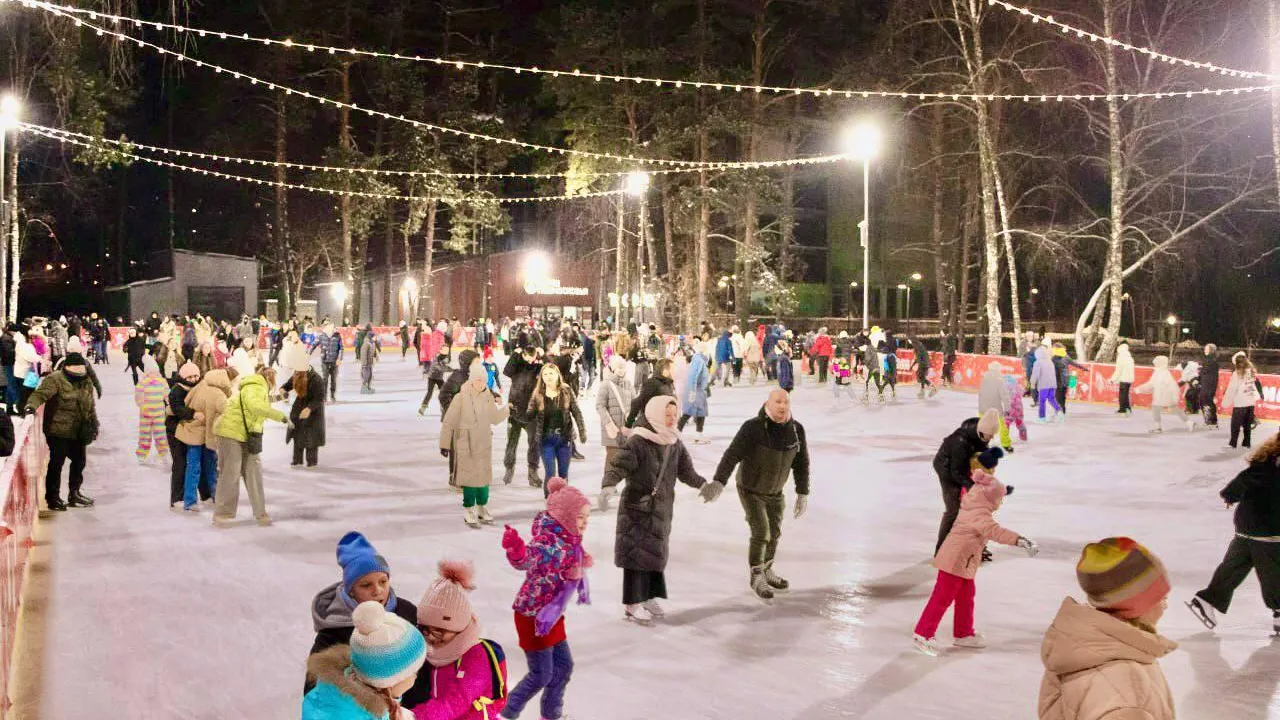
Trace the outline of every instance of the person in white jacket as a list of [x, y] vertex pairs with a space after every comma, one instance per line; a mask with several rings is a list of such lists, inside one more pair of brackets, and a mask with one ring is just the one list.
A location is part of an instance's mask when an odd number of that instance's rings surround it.
[[1134, 392], [1152, 395], [1152, 408], [1155, 425], [1149, 432], [1154, 433], [1163, 433], [1162, 414], [1166, 410], [1177, 414], [1187, 425], [1189, 431], [1194, 431], [1194, 420], [1187, 417], [1180, 404], [1180, 392], [1178, 384], [1169, 368], [1169, 360], [1167, 356], [1157, 356], [1153, 362], [1154, 370], [1150, 381], [1134, 390]]
[[1243, 428], [1243, 448], [1250, 448], [1252, 426], [1254, 421], [1255, 409], [1260, 393], [1260, 387], [1255, 368], [1244, 352], [1238, 352], [1233, 358], [1234, 370], [1222, 399], [1222, 409], [1232, 408], [1229, 448], [1236, 448], [1240, 433]]
[[747, 343], [739, 327], [734, 325], [731, 330], [732, 368], [734, 383], [739, 384], [741, 380], [745, 354], [746, 356]]
[[1118, 348], [1115, 366], [1115, 370], [1109, 381], [1119, 386], [1119, 405], [1117, 413], [1128, 416], [1132, 414], [1132, 409], [1130, 393], [1132, 385], [1135, 379], [1135, 363], [1130, 351], [1129, 343], [1121, 343]]

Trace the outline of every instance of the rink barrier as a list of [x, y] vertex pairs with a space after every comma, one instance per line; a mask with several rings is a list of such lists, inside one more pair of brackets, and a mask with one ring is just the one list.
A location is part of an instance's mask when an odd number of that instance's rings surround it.
[[5, 459], [0, 481], [4, 499], [3, 511], [0, 515], [0, 555], [3, 559], [3, 567], [0, 573], [0, 642], [3, 652], [0, 662], [0, 680], [3, 684], [4, 696], [0, 703], [0, 720], [8, 717], [12, 704], [10, 693], [18, 624], [23, 598], [29, 556], [33, 545], [34, 526], [39, 510], [39, 490], [48, 458], [48, 447], [40, 429], [43, 408], [35, 414], [22, 418], [15, 430], [15, 446], [13, 454]]

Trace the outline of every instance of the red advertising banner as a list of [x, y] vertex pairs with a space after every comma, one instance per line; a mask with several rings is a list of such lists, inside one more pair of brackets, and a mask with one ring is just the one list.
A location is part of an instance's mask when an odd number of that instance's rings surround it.
[[0, 516], [0, 633], [0, 682], [5, 690], [0, 706], [0, 719], [7, 717], [12, 706], [8, 693], [14, 658], [17, 624], [23, 598], [24, 580], [35, 523], [39, 508], [38, 494], [48, 456], [47, 446], [41, 430], [42, 410], [22, 420], [16, 430], [16, 442], [13, 454], [5, 460], [0, 477], [0, 489], [4, 494], [3, 512]]

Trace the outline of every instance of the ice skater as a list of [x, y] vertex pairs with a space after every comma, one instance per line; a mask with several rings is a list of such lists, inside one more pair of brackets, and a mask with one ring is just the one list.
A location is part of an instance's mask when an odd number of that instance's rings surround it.
[[[139, 411], [139, 425], [137, 446], [135, 454], [139, 463], [144, 463], [149, 456], [153, 443], [157, 454], [162, 460], [168, 458], [170, 449], [164, 428], [166, 409], [166, 400], [170, 389], [168, 384], [161, 375], [154, 357], [148, 355], [143, 358], [144, 373], [134, 388], [134, 399]], [[92, 372], [91, 366], [86, 366]]]
[[1035, 362], [1032, 369], [1032, 384], [1037, 388], [1039, 413], [1037, 422], [1042, 424], [1048, 422], [1046, 418], [1046, 407], [1051, 405], [1055, 412], [1054, 420], [1061, 422], [1065, 420], [1062, 409], [1057, 400], [1058, 374], [1054, 364], [1050, 350], [1043, 346], [1035, 349]]
[[593, 565], [593, 560], [583, 547], [583, 538], [590, 519], [590, 504], [585, 495], [562, 478], [552, 478], [546, 484], [549, 494], [545, 511], [535, 517], [527, 546], [514, 528], [507, 525], [502, 544], [511, 567], [527, 573], [513, 606], [516, 628], [521, 648], [526, 654], [529, 672], [510, 693], [501, 717], [514, 720], [537, 693], [542, 693], [540, 708], [542, 718], [561, 717], [565, 692], [572, 675], [574, 665], [565, 629], [565, 612], [576, 594], [578, 604], [590, 604], [590, 593], [585, 571]]
[[943, 441], [933, 461], [933, 467], [940, 481], [945, 509], [939, 530], [935, 552], [940, 549], [955, 522], [960, 510], [962, 492], [973, 484], [970, 459], [987, 448], [990, 441], [998, 430], [999, 422], [996, 411], [989, 411], [980, 418], [967, 419]]
[[1109, 381], [1118, 386], [1118, 405], [1117, 414], [1122, 414], [1126, 416], [1132, 416], [1131, 388], [1135, 378], [1135, 362], [1130, 350], [1128, 343], [1120, 343], [1117, 350], [1115, 369]]
[[954, 646], [959, 648], [980, 649], [985, 647], [985, 637], [974, 629], [975, 579], [987, 541], [993, 541], [1022, 548], [1033, 558], [1039, 550], [1032, 541], [999, 525], [992, 516], [1000, 507], [1006, 495], [1012, 491], [990, 474], [977, 469], [973, 475], [973, 484], [964, 495], [958, 520], [948, 534], [933, 562], [938, 574], [932, 594], [916, 625], [912, 644], [916, 651], [929, 656], [937, 656], [936, 631], [947, 609], [954, 603]]
[[683, 409], [678, 424], [678, 430], [683, 431], [689, 420], [693, 419], [697, 433], [693, 444], [708, 444], [703, 435], [707, 416], [709, 411], [708, 403], [710, 387], [713, 382], [709, 368], [709, 343], [705, 343], [694, 356], [690, 364], [686, 384], [683, 390]]
[[1243, 448], [1250, 448], [1252, 431], [1255, 421], [1255, 407], [1261, 394], [1261, 386], [1253, 365], [1244, 352], [1238, 352], [1233, 357], [1233, 370], [1229, 383], [1222, 400], [1222, 407], [1224, 411], [1228, 408], [1232, 409], [1229, 448], [1236, 449], [1241, 431], [1243, 431]]
[[[1011, 375], [1005, 375], [1003, 379], [1010, 396], [1010, 402], [1009, 407], [1004, 416], [1005, 433], [1010, 434], [1015, 427], [1017, 429], [1020, 442], [1025, 444], [1028, 439], [1028, 433], [1024, 418], [1023, 391], [1021, 379]], [[1012, 442], [1008, 442], [1009, 452], [1013, 451]], [[1002, 441], [1006, 439], [1002, 435]]]
[[804, 427], [791, 416], [790, 394], [780, 389], [772, 390], [758, 415], [743, 424], [722, 457], [712, 481], [725, 487], [736, 468], [737, 490], [751, 532], [748, 553], [750, 588], [763, 600], [773, 599], [775, 591], [789, 590], [789, 582], [774, 571], [774, 564], [786, 502], [784, 492], [788, 479], [794, 476], [796, 496], [794, 517], [799, 520], [807, 511], [810, 482], [810, 461]]
[[1013, 452], [1012, 441], [1005, 418], [1011, 410], [1013, 398], [1004, 380], [1003, 367], [999, 362], [991, 362], [981, 381], [978, 398], [980, 416], [991, 409], [997, 414], [1001, 447], [1007, 452]]
[[1194, 420], [1183, 413], [1179, 404], [1180, 394], [1178, 385], [1168, 367], [1169, 359], [1165, 356], [1158, 356], [1153, 361], [1154, 368], [1150, 381], [1134, 389], [1137, 394], [1152, 394], [1152, 409], [1154, 426], [1149, 432], [1155, 434], [1163, 433], [1162, 417], [1165, 411], [1174, 413], [1186, 423], [1189, 431], [1194, 431]]
[[1272, 612], [1273, 632], [1280, 636], [1280, 543], [1275, 541], [1280, 535], [1280, 434], [1265, 441], [1249, 458], [1249, 464], [1219, 493], [1228, 508], [1235, 506], [1234, 533], [1223, 559], [1214, 573], [1208, 587], [1196, 593], [1187, 605], [1200, 621], [1211, 630], [1217, 625], [1217, 612], [1225, 614], [1230, 607], [1235, 590], [1253, 570], [1257, 574], [1264, 604]]
[[909, 340], [910, 345], [914, 353], [914, 364], [918, 385], [917, 397], [923, 400], [926, 396], [926, 389], [930, 398], [935, 397], [939, 389], [929, 381], [929, 375], [931, 363], [928, 347], [917, 337], [912, 336]]
[[464, 523], [473, 528], [493, 523], [493, 519], [487, 508], [492, 477], [492, 427], [508, 420], [509, 405], [502, 403], [501, 397], [493, 394], [487, 389], [487, 374], [480, 362], [475, 359], [468, 368], [469, 379], [450, 404], [443, 418], [440, 437], [440, 452], [449, 462], [451, 486], [461, 488], [463, 492]]

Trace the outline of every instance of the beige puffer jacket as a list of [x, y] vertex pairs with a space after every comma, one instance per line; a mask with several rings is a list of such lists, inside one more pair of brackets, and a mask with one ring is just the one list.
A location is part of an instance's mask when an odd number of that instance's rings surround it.
[[1157, 660], [1178, 647], [1173, 641], [1147, 631], [1067, 597], [1043, 640], [1041, 655], [1046, 670], [1040, 689], [1039, 720], [1173, 720], [1175, 716], [1172, 696]]

